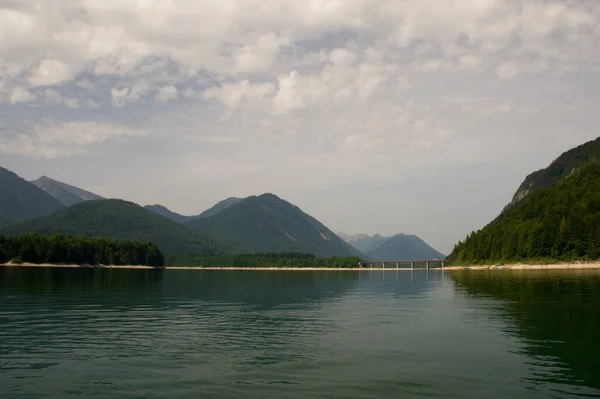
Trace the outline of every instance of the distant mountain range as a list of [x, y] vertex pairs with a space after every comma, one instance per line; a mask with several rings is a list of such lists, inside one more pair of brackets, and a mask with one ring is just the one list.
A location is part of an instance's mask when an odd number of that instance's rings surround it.
[[0, 234], [16, 235], [28, 232], [36, 232], [47, 235], [56, 232], [72, 235], [126, 239], [152, 242], [158, 245], [163, 252], [196, 254], [278, 252], [302, 252], [324, 257], [333, 256], [366, 256], [345, 242], [321, 223], [292, 204], [272, 194], [266, 194], [244, 198], [228, 198], [196, 216], [186, 216], [173, 212], [161, 205], [140, 206], [130, 202], [113, 199], [104, 199], [96, 194], [44, 176], [32, 182], [28, 182], [10, 171], [0, 168]]
[[65, 183], [54, 180], [45, 176], [43, 176], [38, 179], [31, 182], [33, 184], [61, 202], [65, 206], [71, 206], [86, 201], [103, 199], [103, 197], [82, 189], [70, 185]]
[[61, 202], [41, 189], [21, 178], [12, 172], [0, 167], [0, 227], [6, 226], [52, 213], [64, 207]]
[[444, 259], [445, 256], [430, 246], [420, 238], [414, 235], [399, 234], [392, 236], [384, 236], [377, 234], [371, 236], [366, 234], [348, 235], [339, 232], [339, 236], [366, 255], [372, 260], [391, 261], [398, 260], [425, 260]]

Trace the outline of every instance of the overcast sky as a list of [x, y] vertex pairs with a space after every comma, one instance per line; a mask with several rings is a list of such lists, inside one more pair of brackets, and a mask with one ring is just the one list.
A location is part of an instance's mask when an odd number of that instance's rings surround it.
[[223, 198], [271, 192], [295, 204], [337, 232], [394, 234], [400, 232], [417, 234], [441, 251], [448, 253], [455, 242], [497, 216], [528, 172], [544, 167], [565, 150], [596, 137], [600, 131], [600, 0], [531, 0], [218, 0], [0, 0], [0, 164], [29, 180], [46, 175], [109, 197], [123, 198], [143, 205], [159, 203], [183, 214], [197, 214]]

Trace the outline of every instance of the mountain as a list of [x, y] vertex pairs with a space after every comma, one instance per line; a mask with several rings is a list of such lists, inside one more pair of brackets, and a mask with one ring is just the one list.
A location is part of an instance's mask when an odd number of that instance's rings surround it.
[[253, 196], [237, 201], [214, 215], [189, 221], [185, 225], [200, 231], [213, 234], [217, 237], [229, 241], [236, 242], [253, 252], [300, 252], [311, 253], [318, 257], [331, 256], [354, 256], [365, 257], [360, 252], [345, 242], [321, 223], [295, 206], [272, 194], [264, 194], [259, 196]]
[[386, 261], [401, 260], [422, 260], [445, 259], [445, 256], [430, 246], [417, 236], [413, 235], [398, 234], [388, 238], [373, 249], [367, 252], [369, 259]]
[[546, 168], [534, 172], [527, 176], [514, 195], [511, 202], [505, 207], [504, 212], [518, 204], [529, 195], [539, 190], [551, 187], [552, 185], [561, 181], [566, 177], [585, 166], [592, 163], [600, 163], [600, 137], [594, 140], [574, 148], [562, 154]]
[[547, 168], [528, 176], [520, 188], [522, 195], [498, 217], [482, 229], [469, 235], [456, 245], [448, 259], [457, 264], [467, 264], [547, 260], [555, 261], [596, 260], [600, 255], [600, 174], [599, 139], [578, 147], [563, 154]]
[[103, 197], [90, 192], [59, 181], [54, 180], [45, 176], [43, 176], [35, 180], [30, 182], [61, 202], [64, 206], [71, 206], [86, 201], [103, 199]]
[[59, 201], [36, 186], [18, 176], [14, 173], [4, 168], [0, 167], [0, 227], [6, 226], [52, 213], [64, 207]]
[[167, 218], [173, 221], [181, 224], [193, 219], [197, 217], [191, 216], [187, 216], [176, 213], [171, 211], [167, 208], [161, 205], [148, 205], [144, 206], [145, 209], [150, 211], [154, 213]]
[[220, 242], [147, 210], [136, 204], [120, 200], [108, 200], [86, 201], [68, 208], [63, 209], [51, 215], [46, 216], [4, 229], [1, 233], [9, 235], [17, 235], [28, 232], [35, 232], [46, 235], [56, 232], [68, 235], [81, 235], [91, 237], [102, 237], [151, 242], [157, 245], [164, 252], [200, 253], [227, 252], [238, 251], [238, 247]]
[[389, 239], [391, 237], [386, 237], [376, 234], [372, 236], [365, 234], [348, 235], [341, 233], [337, 234], [345, 241], [363, 253], [367, 254]]
[[347, 235], [340, 233], [338, 235], [351, 245], [367, 255], [372, 260], [390, 261], [397, 260], [423, 260], [444, 259], [445, 256], [430, 246], [417, 236], [411, 235], [399, 234], [392, 236], [384, 236], [377, 234], [372, 236], [367, 234]]
[[238, 203], [243, 200], [243, 198], [231, 197], [226, 199], [219, 202], [199, 215], [198, 218], [207, 218], [213, 216], [229, 207]]

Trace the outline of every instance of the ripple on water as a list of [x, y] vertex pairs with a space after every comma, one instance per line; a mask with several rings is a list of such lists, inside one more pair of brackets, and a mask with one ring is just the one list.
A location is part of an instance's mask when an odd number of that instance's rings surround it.
[[600, 329], [600, 321], [589, 309], [596, 309], [600, 302], [594, 287], [600, 292], [600, 281], [591, 279], [532, 279], [500, 273], [475, 279], [471, 276], [419, 272], [319, 273], [195, 272], [187, 271], [150, 274], [146, 271], [117, 271], [80, 275], [77, 270], [43, 273], [28, 271], [27, 279], [6, 278], [0, 268], [0, 385], [6, 398], [122, 397], [173, 398], [212, 397], [216, 398], [315, 397], [496, 398], [599, 397], [598, 345], [574, 326]]

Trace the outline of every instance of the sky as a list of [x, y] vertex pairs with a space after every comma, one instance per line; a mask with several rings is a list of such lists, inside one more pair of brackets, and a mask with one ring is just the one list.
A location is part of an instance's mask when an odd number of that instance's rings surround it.
[[565, 150], [594, 138], [600, 133], [600, 2], [595, 0], [216, 0], [0, 0], [0, 165], [29, 180], [45, 175], [109, 197], [126, 199], [143, 205], [160, 203], [182, 214], [197, 214], [226, 197], [273, 193], [299, 206], [334, 231], [347, 233], [416, 234], [440, 251], [448, 253], [456, 242], [496, 217], [528, 173], [544, 167]]

